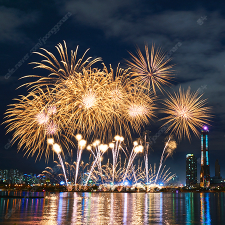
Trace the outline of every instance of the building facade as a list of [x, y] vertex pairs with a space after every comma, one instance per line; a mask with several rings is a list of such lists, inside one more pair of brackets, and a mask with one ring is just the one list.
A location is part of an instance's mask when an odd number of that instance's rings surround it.
[[220, 173], [220, 167], [218, 159], [217, 159], [215, 163], [215, 177], [221, 178]]
[[200, 179], [200, 187], [207, 188], [210, 186], [210, 175], [209, 162], [208, 145], [208, 135], [209, 131], [207, 126], [204, 126], [201, 131], [201, 162]]
[[9, 177], [8, 175], [9, 179], [9, 183], [12, 184], [22, 184], [22, 181], [23, 173], [22, 173], [17, 169], [10, 169], [9, 172]]
[[218, 159], [217, 159], [215, 163], [215, 176], [213, 177], [211, 177], [210, 182], [211, 186], [217, 186], [215, 185], [222, 186], [220, 185], [224, 186], [225, 185], [224, 180], [221, 176], [220, 171], [220, 167]]
[[195, 154], [187, 154], [186, 157], [186, 186], [190, 187], [192, 186], [196, 186], [197, 184], [197, 158], [193, 155]]

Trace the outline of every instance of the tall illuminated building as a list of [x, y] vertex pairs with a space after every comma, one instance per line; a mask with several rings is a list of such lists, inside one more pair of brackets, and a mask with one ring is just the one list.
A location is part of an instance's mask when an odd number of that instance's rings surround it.
[[200, 187], [202, 187], [206, 188], [210, 186], [210, 176], [209, 163], [208, 146], [208, 135], [209, 131], [207, 126], [204, 126], [201, 131], [201, 162], [200, 179]]
[[197, 158], [193, 155], [195, 154], [187, 154], [186, 157], [186, 186], [190, 187], [191, 186], [195, 186], [197, 183]]

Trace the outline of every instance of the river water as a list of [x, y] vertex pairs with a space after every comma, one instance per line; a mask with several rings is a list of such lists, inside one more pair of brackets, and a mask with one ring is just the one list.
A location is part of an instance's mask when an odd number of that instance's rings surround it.
[[[142, 224], [164, 224], [168, 225], [173, 224], [206, 224], [225, 225], [225, 193], [136, 193], [102, 193], [62, 192], [60, 193], [32, 193], [38, 196], [45, 195], [45, 198], [0, 198], [0, 224], [19, 224], [23, 225], [28, 224], [60, 225], [67, 224], [94, 224], [98, 225], [103, 224], [133, 224], [137, 225]], [[26, 192], [16, 193], [26, 197]]]

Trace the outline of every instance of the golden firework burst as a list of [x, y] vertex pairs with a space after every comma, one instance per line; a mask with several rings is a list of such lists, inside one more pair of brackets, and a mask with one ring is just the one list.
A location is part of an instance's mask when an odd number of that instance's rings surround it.
[[71, 141], [74, 133], [81, 133], [85, 138], [100, 139], [104, 141], [110, 140], [117, 134], [122, 135], [131, 140], [131, 131], [140, 132], [141, 128], [154, 116], [154, 99], [151, 95], [150, 91], [146, 92], [140, 87], [135, 79], [132, 79], [132, 75], [129, 69], [123, 69], [118, 66], [115, 72], [110, 65], [109, 71], [103, 63], [103, 69], [91, 68], [94, 63], [101, 60], [99, 58], [92, 60], [90, 56], [87, 60], [83, 60], [86, 53], [77, 61], [77, 48], [75, 52], [71, 51], [71, 58], [68, 57], [66, 45], [64, 41], [64, 47], [60, 44], [56, 47], [60, 55], [60, 61], [49, 51], [42, 49], [48, 54], [36, 53], [46, 58], [39, 63], [35, 62], [37, 68], [41, 68], [51, 72], [48, 77], [36, 76], [25, 76], [38, 78], [36, 81], [25, 84], [30, 88], [27, 96], [20, 96], [16, 103], [10, 105], [6, 113], [7, 132], [14, 132], [13, 137], [13, 142], [18, 142], [18, 149], [25, 149], [28, 156], [33, 156], [36, 152], [40, 158], [44, 151], [47, 159], [50, 151], [47, 140], [49, 138], [53, 138], [61, 141], [63, 145], [67, 147]]
[[54, 88], [56, 84], [61, 83], [68, 79], [72, 76], [72, 77], [76, 74], [80, 72], [84, 69], [89, 69], [95, 63], [102, 60], [98, 57], [99, 58], [92, 59], [92, 57], [87, 57], [89, 58], [85, 59], [86, 54], [89, 49], [87, 49], [81, 58], [77, 59], [78, 49], [78, 45], [75, 51], [71, 50], [70, 57], [69, 57], [67, 49], [66, 43], [64, 40], [64, 47], [60, 42], [56, 47], [56, 48], [60, 56], [60, 60], [57, 59], [54, 54], [50, 52], [43, 48], [39, 48], [45, 52], [46, 53], [34, 52], [35, 53], [45, 58], [40, 62], [32, 62], [29, 64], [33, 64], [37, 65], [33, 68], [39, 68], [44, 69], [50, 72], [48, 76], [28, 75], [21, 78], [39, 78], [35, 81], [26, 83], [21, 86], [27, 86], [32, 88], [45, 86], [47, 85]]
[[18, 150], [22, 149], [25, 150], [25, 154], [33, 156], [37, 153], [37, 158], [42, 156], [44, 152], [47, 160], [51, 151], [51, 150], [47, 144], [47, 138], [53, 138], [56, 140], [61, 142], [64, 146], [68, 148], [68, 144], [73, 144], [69, 138], [64, 135], [65, 121], [62, 120], [61, 112], [59, 107], [61, 103], [55, 101], [55, 93], [51, 92], [47, 87], [45, 90], [37, 88], [26, 96], [21, 96], [17, 99], [13, 99], [17, 102], [10, 105], [6, 112], [5, 121], [4, 123], [7, 123], [7, 133], [13, 132], [12, 143], [18, 142]]
[[154, 117], [155, 117], [155, 111], [156, 109], [154, 101], [155, 101], [155, 97], [153, 97], [151, 93], [145, 94], [143, 91], [135, 89], [130, 95], [129, 98], [129, 102], [126, 107], [125, 118], [130, 123], [133, 130], [139, 133], [140, 133], [141, 129], [144, 125], [149, 124], [150, 120]]
[[57, 95], [61, 102], [62, 103], [61, 108], [63, 112], [64, 117], [67, 122], [67, 125], [70, 129], [70, 133], [82, 133], [86, 137], [95, 134], [99, 134], [100, 135], [99, 139], [103, 135], [103, 131], [112, 123], [111, 118], [112, 118], [111, 114], [114, 113], [111, 107], [109, 99], [109, 95], [107, 93], [107, 84], [108, 82], [107, 77], [103, 76], [102, 71], [95, 69], [83, 69], [83, 71], [74, 75], [57, 86]]
[[169, 94], [169, 99], [164, 100], [164, 105], [167, 107], [163, 113], [170, 114], [164, 118], [162, 118], [168, 121], [163, 125], [168, 125], [167, 131], [171, 130], [171, 133], [175, 133], [180, 140], [183, 136], [187, 136], [189, 140], [191, 139], [190, 130], [197, 136], [200, 134], [197, 128], [201, 128], [205, 124], [209, 124], [210, 118], [211, 117], [210, 112], [210, 107], [205, 107], [207, 100], [202, 98], [203, 93], [200, 96], [198, 92], [191, 92], [189, 87], [186, 92], [180, 87], [178, 93], [173, 93], [175, 95]]
[[155, 48], [153, 44], [151, 50], [151, 55], [149, 54], [149, 50], [147, 44], [145, 47], [145, 53], [146, 57], [144, 57], [144, 56], [139, 48], [137, 48], [137, 56], [131, 53], [130, 54], [132, 58], [132, 61], [126, 60], [132, 71], [132, 76], [134, 79], [136, 81], [141, 85], [148, 90], [152, 89], [155, 94], [156, 92], [156, 88], [157, 88], [161, 91], [163, 90], [162, 85], [170, 85], [170, 82], [173, 77], [173, 71], [170, 69], [174, 66], [168, 64], [171, 60], [171, 58], [167, 58], [165, 54], [163, 53], [161, 49], [159, 49], [155, 50]]

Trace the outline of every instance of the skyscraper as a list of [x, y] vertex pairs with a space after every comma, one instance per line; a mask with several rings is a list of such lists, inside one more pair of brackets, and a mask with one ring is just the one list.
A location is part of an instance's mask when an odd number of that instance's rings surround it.
[[209, 164], [208, 147], [208, 135], [209, 131], [207, 126], [204, 126], [201, 131], [201, 162], [200, 179], [200, 187], [202, 187], [206, 188], [210, 186], [210, 175]]
[[215, 163], [215, 177], [220, 178], [221, 178], [220, 173], [220, 166], [218, 160], [218, 158]]
[[211, 177], [210, 182], [210, 184], [214, 186], [217, 185], [221, 185], [223, 182], [223, 180], [220, 174], [220, 167], [218, 159], [217, 159], [215, 163], [215, 176], [213, 177]]
[[195, 156], [193, 155], [195, 154], [187, 154], [186, 157], [186, 186], [189, 186], [187, 187], [193, 186], [197, 184], [197, 160]]
[[9, 174], [9, 179], [11, 184], [21, 184], [22, 182], [22, 176], [21, 171], [20, 173], [18, 169], [10, 169]]

